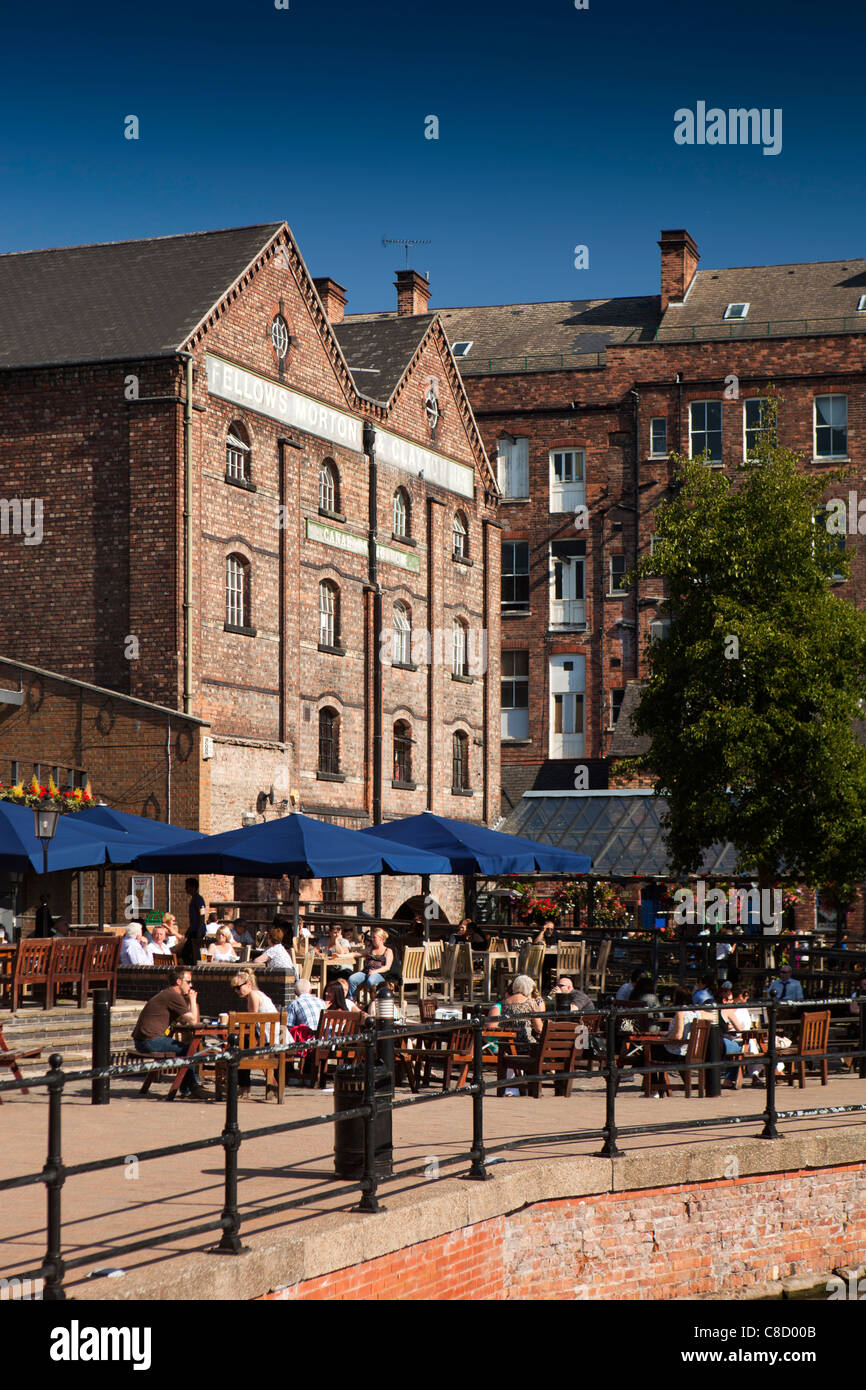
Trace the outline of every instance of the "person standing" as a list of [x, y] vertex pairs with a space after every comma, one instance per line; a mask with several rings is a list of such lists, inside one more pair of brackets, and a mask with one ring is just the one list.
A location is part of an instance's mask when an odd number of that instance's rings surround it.
[[35, 928], [34, 933], [35, 937], [47, 938], [53, 936], [53, 920], [47, 896], [42, 895], [35, 916]]
[[185, 890], [189, 896], [188, 915], [188, 928], [181, 954], [181, 960], [190, 967], [198, 962], [201, 947], [206, 935], [206, 907], [205, 902], [199, 891], [199, 880], [191, 876], [185, 880]]

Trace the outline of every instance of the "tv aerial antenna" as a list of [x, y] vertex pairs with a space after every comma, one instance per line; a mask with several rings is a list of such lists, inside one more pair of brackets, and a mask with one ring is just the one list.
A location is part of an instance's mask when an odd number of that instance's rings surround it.
[[405, 251], [406, 263], [405, 268], [409, 269], [409, 246], [426, 245], [431, 244], [431, 239], [404, 239], [402, 238], [392, 239], [382, 236], [382, 246], [395, 245], [400, 245], [404, 247]]

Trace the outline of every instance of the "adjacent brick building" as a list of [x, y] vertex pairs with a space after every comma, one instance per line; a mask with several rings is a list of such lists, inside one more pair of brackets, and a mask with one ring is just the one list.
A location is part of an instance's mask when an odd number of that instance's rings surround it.
[[[360, 328], [341, 322], [346, 294], [333, 279], [312, 280], [286, 224], [276, 223], [227, 231], [0, 256], [0, 436], [7, 503], [0, 552], [0, 649], [11, 656], [208, 722], [209, 792], [197, 811], [201, 825], [214, 831], [238, 826], [244, 814], [274, 815], [297, 809], [352, 826], [429, 809], [482, 822], [499, 818], [499, 605], [498, 488], [438, 315], [424, 311], [430, 290], [415, 272], [397, 273], [399, 313], [392, 322]], [[417, 881], [386, 880], [384, 911], [392, 910], [419, 888]], [[42, 535], [16, 524], [15, 501], [39, 506]], [[451, 881], [433, 888], [451, 912], [460, 906]], [[371, 887], [346, 882], [344, 895], [354, 898]]]

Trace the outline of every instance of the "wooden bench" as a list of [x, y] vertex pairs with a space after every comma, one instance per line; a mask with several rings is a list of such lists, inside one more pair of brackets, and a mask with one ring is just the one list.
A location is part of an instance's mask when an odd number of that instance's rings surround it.
[[22, 993], [27, 986], [38, 985], [45, 987], [44, 1009], [49, 1009], [49, 983], [52, 953], [55, 942], [49, 939], [29, 938], [19, 944], [15, 960], [11, 983], [11, 1008], [13, 1013], [17, 1010]]
[[84, 967], [88, 944], [88, 938], [57, 938], [52, 943], [49, 976], [46, 992], [46, 1007], [52, 1007], [56, 1001], [59, 985], [72, 985], [73, 992], [77, 993], [78, 1008], [82, 1008], [84, 1001]]
[[83, 974], [82, 1001], [86, 1003], [91, 989], [97, 986], [106, 988], [110, 991], [112, 1004], [116, 1003], [118, 965], [122, 941], [121, 937], [102, 938], [97, 937], [87, 939]]
[[[43, 1049], [41, 1047], [27, 1050], [18, 1050], [10, 1049], [5, 1039], [2, 1027], [0, 1025], [0, 1067], [9, 1067], [15, 1080], [22, 1081], [23, 1077], [18, 1064], [20, 1060], [40, 1057]], [[28, 1088], [23, 1087], [21, 1094], [28, 1094]], [[0, 1095], [0, 1103], [2, 1103], [2, 1095]]]

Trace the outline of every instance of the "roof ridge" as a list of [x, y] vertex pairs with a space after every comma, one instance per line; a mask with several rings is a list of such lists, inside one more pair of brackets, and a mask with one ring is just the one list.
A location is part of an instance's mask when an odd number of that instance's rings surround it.
[[205, 229], [194, 232], [176, 233], [114, 241], [96, 242], [4, 252], [0, 252], [0, 259], [18, 256], [45, 255], [77, 249], [95, 249], [115, 246], [119, 247], [171, 240], [181, 240], [240, 232], [260, 228], [264, 231], [281, 227], [282, 221], [267, 223], [256, 223], [239, 226], [214, 229]]

